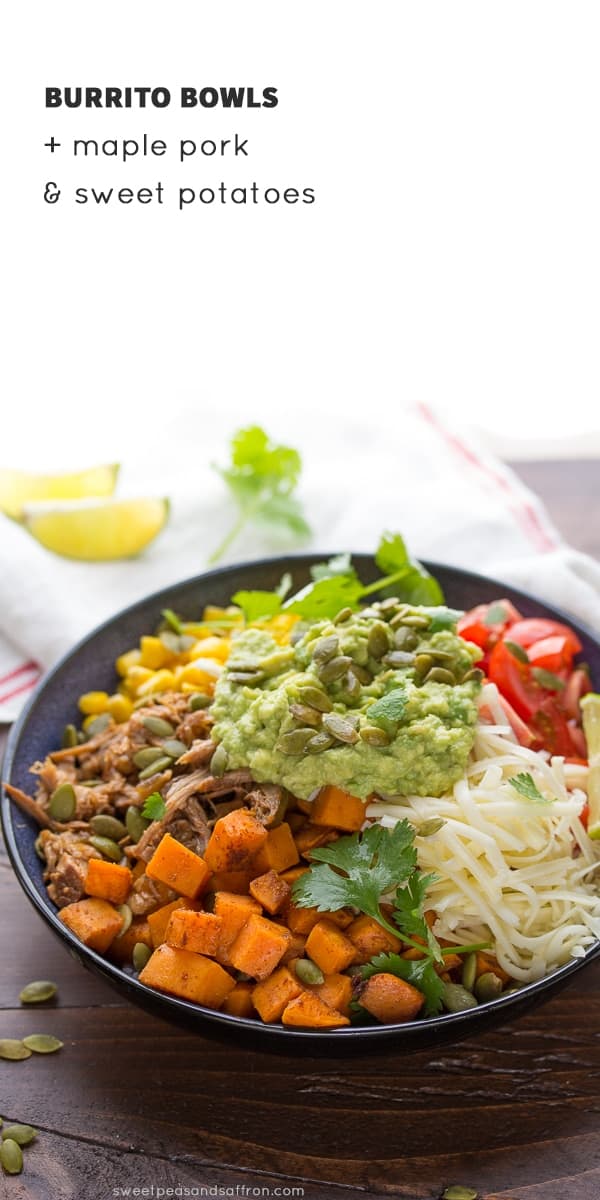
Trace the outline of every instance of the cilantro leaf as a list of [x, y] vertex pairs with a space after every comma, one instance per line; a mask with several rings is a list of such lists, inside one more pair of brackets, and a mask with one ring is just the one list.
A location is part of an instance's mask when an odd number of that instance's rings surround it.
[[164, 817], [166, 810], [166, 804], [159, 792], [153, 792], [146, 800], [141, 811], [142, 816], [150, 820], [159, 820]]
[[248, 591], [240, 590], [232, 598], [232, 602], [242, 609], [247, 623], [276, 615], [281, 610], [281, 598], [276, 592], [260, 591]]
[[359, 610], [363, 587], [355, 575], [336, 575], [321, 578], [308, 585], [284, 604], [285, 610], [294, 613], [306, 620], [332, 619], [343, 607], [349, 607], [354, 610]]
[[385, 575], [394, 575], [394, 593], [404, 602], [416, 605], [441, 605], [444, 601], [443, 593], [439, 584], [420, 562], [411, 558], [401, 535], [397, 533], [384, 532], [375, 555], [376, 564]]
[[534, 803], [541, 803], [545, 804], [553, 802], [544, 797], [539, 790], [536, 785], [531, 774], [523, 772], [513, 777], [509, 781], [511, 786], [521, 795], [526, 799]]
[[424, 910], [427, 889], [438, 877], [433, 873], [424, 875], [419, 871], [415, 871], [408, 880], [404, 888], [400, 888], [396, 891], [393, 918], [401, 934], [422, 939], [428, 946], [431, 955], [437, 962], [443, 962], [443, 957], [440, 948], [425, 919]]
[[425, 611], [431, 618], [431, 623], [429, 627], [428, 634], [432, 634], [444, 630], [453, 630], [458, 620], [463, 614], [463, 610], [457, 610], [442, 605], [431, 607], [425, 606]]
[[347, 551], [332, 557], [326, 562], [313, 565], [310, 569], [311, 576], [314, 581], [325, 579], [340, 575], [351, 577], [356, 577], [356, 573], [351, 561], [351, 556]]
[[380, 698], [369, 705], [366, 714], [369, 720], [381, 725], [388, 732], [394, 734], [397, 725], [403, 718], [407, 702], [407, 695], [403, 686], [397, 686]]
[[362, 833], [340, 838], [336, 843], [312, 850], [312, 859], [319, 865], [313, 866], [294, 883], [292, 890], [293, 901], [300, 907], [315, 907], [320, 911], [335, 911], [349, 904], [373, 918], [393, 933], [398, 932], [386, 920], [380, 909], [381, 896], [394, 886], [403, 883], [415, 869], [414, 829], [407, 820], [401, 820], [392, 830], [375, 823]]
[[298, 482], [301, 470], [301, 457], [293, 447], [272, 443], [263, 429], [256, 425], [236, 431], [231, 440], [231, 462], [226, 468], [216, 467], [227, 485], [239, 508], [239, 516], [233, 527], [208, 560], [215, 563], [222, 556], [250, 520], [257, 520], [295, 536], [304, 536], [311, 531], [303, 516], [299, 502], [292, 494]]
[[[376, 974], [387, 973], [395, 975], [409, 983], [425, 996], [424, 1015], [434, 1015], [441, 1010], [444, 985], [436, 971], [432, 959], [428, 957], [416, 960], [408, 960], [395, 953], [383, 953], [378, 955], [362, 968], [362, 976], [365, 980]], [[360, 993], [357, 1000], [360, 1004]]]

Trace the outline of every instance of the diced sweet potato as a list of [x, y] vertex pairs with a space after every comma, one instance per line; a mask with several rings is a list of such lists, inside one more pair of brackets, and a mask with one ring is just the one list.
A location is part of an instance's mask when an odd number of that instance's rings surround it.
[[482, 974], [490, 972], [494, 974], [506, 984], [511, 982], [511, 978], [492, 955], [486, 953], [476, 952], [476, 975], [477, 979]]
[[58, 915], [60, 920], [86, 945], [102, 954], [106, 952], [123, 925], [123, 918], [109, 902], [99, 898], [91, 897], [73, 903], [61, 909]]
[[306, 816], [310, 816], [312, 809], [312, 801], [305, 799], [300, 798], [296, 797], [295, 800], [295, 809]]
[[291, 941], [288, 931], [259, 915], [253, 913], [244, 925], [229, 950], [230, 963], [238, 970], [259, 980], [265, 979], [279, 963]]
[[286, 820], [293, 834], [297, 833], [306, 823], [306, 818], [304, 814], [297, 812], [288, 812], [286, 815]]
[[209, 882], [208, 890], [211, 894], [220, 891], [230, 892], [238, 894], [247, 894], [250, 883], [255, 876], [255, 872], [251, 870], [245, 870], [243, 871], [220, 871], [213, 874]]
[[197, 903], [188, 899], [183, 898], [179, 898], [170, 903], [159, 908], [147, 916], [152, 938], [152, 945], [156, 948], [165, 941], [165, 933], [172, 913], [180, 909], [189, 910], [195, 910]]
[[92, 858], [88, 862], [85, 885], [85, 890], [88, 895], [103, 899], [116, 904], [122, 904], [126, 900], [132, 885], [132, 873], [128, 867], [100, 859]]
[[262, 906], [268, 912], [273, 915], [282, 909], [290, 897], [290, 887], [275, 870], [271, 870], [251, 881], [249, 887], [250, 893]]
[[166, 833], [163, 837], [146, 868], [146, 873], [149, 877], [165, 884], [184, 896], [194, 899], [207, 887], [211, 872], [205, 860]]
[[312, 803], [311, 820], [314, 825], [331, 827], [350, 833], [359, 831], [364, 823], [367, 803], [336, 786], [329, 785], [322, 788]]
[[172, 913], [165, 934], [165, 941], [168, 945], [188, 950], [208, 956], [212, 956], [217, 952], [222, 925], [222, 919], [209, 912], [196, 912], [180, 909]]
[[204, 855], [205, 861], [211, 871], [238, 871], [248, 867], [256, 854], [267, 840], [268, 834], [263, 825], [246, 809], [238, 809], [230, 812], [216, 821]]
[[253, 990], [255, 985], [249, 982], [238, 982], [230, 993], [226, 997], [221, 1007], [221, 1011], [234, 1016], [248, 1018], [255, 1015], [255, 1011], [252, 999]]
[[324, 984], [310, 986], [309, 990], [332, 1008], [340, 1012], [345, 1016], [350, 1016], [350, 1002], [352, 998], [352, 981], [349, 976], [338, 973], [325, 974]]
[[329, 843], [338, 839], [339, 835], [337, 831], [332, 828], [327, 828], [308, 823], [296, 833], [294, 839], [298, 852], [305, 857], [309, 857], [311, 850]]
[[307, 938], [304, 934], [290, 933], [290, 942], [286, 951], [281, 961], [282, 965], [288, 965], [295, 958], [303, 957]]
[[346, 935], [353, 943], [356, 949], [355, 963], [367, 963], [371, 958], [380, 953], [393, 951], [398, 952], [401, 944], [399, 938], [395, 937], [381, 926], [378, 922], [368, 915], [360, 915], [354, 919], [347, 929]]
[[282, 879], [291, 887], [295, 881], [310, 869], [307, 865], [299, 865], [301, 866], [293, 867], [280, 873]]
[[121, 935], [115, 937], [109, 948], [110, 957], [120, 964], [131, 963], [133, 948], [139, 942], [143, 943], [153, 950], [154, 946], [148, 917], [140, 917], [133, 920], [127, 930]]
[[333, 1028], [346, 1026], [351, 1023], [348, 1018], [330, 1007], [316, 995], [305, 990], [298, 996], [289, 1002], [282, 1014], [282, 1023], [287, 1026], [310, 1028]]
[[258, 872], [283, 871], [294, 866], [299, 860], [299, 854], [290, 827], [286, 821], [269, 831], [266, 840], [253, 859], [253, 866]]
[[382, 973], [371, 976], [359, 994], [359, 1003], [382, 1023], [394, 1023], [410, 1021], [419, 1014], [424, 1002], [424, 995], [408, 983], [392, 974]]
[[262, 1020], [266, 1023], [271, 1023], [280, 1020], [284, 1010], [288, 1003], [302, 992], [303, 988], [301, 984], [286, 966], [280, 966], [267, 978], [255, 986], [252, 996], [254, 1006]]
[[219, 1009], [225, 998], [235, 987], [235, 980], [219, 964], [208, 958], [184, 949], [174, 948], [165, 943], [154, 951], [139, 976], [140, 981], [148, 986], [214, 1009]]
[[337, 926], [327, 919], [320, 919], [310, 932], [306, 944], [306, 953], [321, 969], [325, 974], [338, 973], [346, 969], [355, 959], [355, 946], [350, 940]]
[[221, 918], [222, 924], [218, 947], [215, 957], [225, 966], [231, 965], [229, 955], [230, 948], [245, 924], [252, 915], [260, 915], [262, 911], [261, 907], [254, 898], [226, 892], [217, 892], [214, 899], [214, 913]]
[[445, 954], [443, 962], [435, 965], [436, 972], [441, 975], [452, 971], [462, 965], [462, 959], [460, 955], [452, 954]]
[[321, 918], [321, 914], [316, 907], [311, 907], [301, 908], [290, 901], [285, 909], [284, 918], [287, 925], [291, 932], [305, 935], [308, 934]]

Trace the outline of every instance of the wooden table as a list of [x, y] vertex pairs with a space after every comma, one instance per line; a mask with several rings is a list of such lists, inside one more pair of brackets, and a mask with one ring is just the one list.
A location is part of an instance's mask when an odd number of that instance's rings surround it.
[[[22, 1177], [0, 1177], [0, 1195], [21, 1200], [107, 1200], [123, 1189], [187, 1188], [194, 1195], [247, 1195], [303, 1195], [309, 1200], [347, 1196], [435, 1198], [452, 1182], [474, 1187], [488, 1200], [593, 1200], [600, 1196], [600, 999], [600, 965], [590, 969], [562, 995], [532, 1015], [487, 1036], [436, 1051], [405, 1056], [395, 1052], [352, 1060], [283, 1057], [256, 1053], [186, 1033], [131, 1006], [80, 967], [50, 935], [21, 892], [4, 857], [0, 862], [0, 1005], [3, 1010], [1, 1036], [23, 1037], [27, 1032], [53, 1032], [66, 1043], [60, 1055], [0, 1063], [2, 1116], [34, 1124], [41, 1131], [37, 1143], [25, 1151], [26, 1167]], [[600, 555], [600, 496], [597, 464], [519, 464], [519, 473], [541, 491], [569, 540]], [[27, 980], [53, 978], [59, 985], [58, 1007], [33, 1010], [19, 1007], [18, 992]]]

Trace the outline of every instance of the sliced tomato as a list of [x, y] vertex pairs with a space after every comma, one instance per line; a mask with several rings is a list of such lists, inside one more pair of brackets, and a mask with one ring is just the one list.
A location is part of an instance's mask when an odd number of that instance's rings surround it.
[[541, 702], [546, 694], [532, 679], [529, 665], [518, 660], [510, 651], [503, 641], [499, 641], [494, 647], [490, 655], [488, 670], [488, 676], [522, 720], [529, 724], [533, 715], [539, 707]]
[[553, 673], [569, 670], [572, 664], [573, 654], [569, 639], [563, 635], [554, 635], [542, 639], [529, 646], [527, 652], [531, 665], [544, 669]]
[[577, 635], [567, 626], [554, 620], [543, 618], [525, 618], [517, 621], [510, 627], [510, 639], [516, 643], [527, 649], [535, 643], [554, 636], [560, 636], [566, 638], [572, 655], [581, 651], [582, 647]]
[[464, 639], [475, 643], [485, 650], [489, 649], [513, 623], [521, 619], [519, 612], [508, 599], [502, 599], [492, 603], [479, 605], [462, 616], [457, 623], [457, 632]]
[[533, 746], [536, 740], [536, 736], [525, 722], [521, 718], [505, 697], [498, 691], [499, 701], [506, 715], [508, 721], [520, 745], [530, 748]]
[[544, 748], [552, 754], [568, 757], [580, 754], [580, 749], [573, 740], [573, 731], [569, 726], [565, 716], [552, 696], [545, 698], [533, 716], [530, 723], [533, 730], [539, 737], [539, 748]]
[[580, 813], [579, 818], [585, 829], [587, 830], [588, 826], [589, 818], [589, 802], [586, 801]]
[[588, 670], [584, 667], [577, 667], [570, 675], [567, 680], [565, 688], [561, 695], [561, 705], [568, 717], [578, 722], [581, 721], [580, 699], [591, 690], [591, 683]]
[[586, 740], [583, 730], [574, 720], [569, 720], [567, 724], [572, 745], [575, 755], [586, 760], [588, 752]]

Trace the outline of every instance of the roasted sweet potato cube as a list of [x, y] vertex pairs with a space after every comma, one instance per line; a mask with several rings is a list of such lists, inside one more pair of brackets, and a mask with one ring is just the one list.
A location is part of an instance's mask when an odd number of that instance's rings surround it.
[[286, 951], [281, 961], [282, 965], [284, 964], [289, 965], [292, 960], [296, 958], [303, 957], [306, 943], [306, 935], [295, 933], [290, 933], [290, 942]]
[[248, 809], [238, 809], [230, 812], [216, 822], [204, 854], [205, 861], [211, 871], [239, 871], [248, 867], [257, 853], [267, 840], [268, 834], [266, 829]]
[[235, 987], [235, 980], [215, 961], [184, 949], [174, 948], [165, 943], [156, 949], [139, 975], [140, 982], [157, 989], [210, 1008], [219, 1009], [225, 998]]
[[289, 1002], [283, 1012], [282, 1017], [283, 1024], [287, 1026], [310, 1028], [334, 1028], [350, 1025], [349, 1018], [334, 1010], [316, 995], [306, 990]]
[[307, 865], [299, 865], [280, 873], [282, 879], [289, 884], [290, 888], [294, 882], [310, 869]]
[[252, 999], [253, 990], [255, 985], [246, 981], [237, 983], [232, 991], [226, 997], [221, 1007], [221, 1011], [237, 1017], [249, 1018], [255, 1016], [255, 1011]]
[[187, 898], [195, 899], [207, 887], [211, 872], [204, 859], [173, 838], [166, 832], [146, 867], [146, 873], [150, 878], [161, 882]]
[[339, 833], [335, 829], [323, 827], [308, 823], [297, 832], [294, 839], [298, 852], [305, 857], [309, 857], [311, 850], [329, 843], [338, 839]]
[[284, 919], [291, 932], [305, 935], [308, 934], [321, 918], [322, 915], [316, 907], [307, 907], [303, 908], [290, 901], [285, 909], [284, 915]]
[[352, 981], [349, 976], [339, 973], [326, 974], [323, 984], [310, 986], [310, 990], [332, 1008], [349, 1017], [350, 1013], [350, 1002], [352, 998]]
[[140, 917], [133, 920], [127, 930], [113, 940], [109, 948], [110, 957], [120, 964], [131, 963], [134, 946], [139, 942], [147, 945], [150, 949], [154, 948], [149, 920], [147, 917]]
[[126, 900], [132, 885], [132, 873], [128, 867], [100, 859], [91, 858], [88, 862], [85, 884], [85, 890], [88, 895], [103, 899], [115, 904], [122, 904]]
[[253, 1004], [262, 1020], [266, 1023], [271, 1023], [280, 1020], [283, 1012], [288, 1003], [302, 992], [303, 988], [297, 979], [286, 966], [280, 966], [267, 978], [255, 986], [252, 994]]
[[208, 886], [208, 892], [213, 893], [220, 891], [229, 892], [243, 895], [247, 895], [250, 883], [255, 876], [255, 872], [251, 870], [244, 870], [242, 871], [220, 871], [213, 874], [210, 879]]
[[123, 925], [123, 918], [109, 902], [100, 898], [90, 897], [71, 904], [61, 909], [58, 914], [59, 918], [84, 944], [102, 954], [106, 952]]
[[275, 870], [270, 870], [251, 881], [249, 887], [250, 893], [262, 906], [269, 913], [273, 915], [281, 910], [289, 899], [290, 895], [290, 887]]
[[401, 944], [399, 938], [395, 937], [381, 926], [376, 920], [366, 915], [360, 915], [352, 920], [346, 931], [346, 935], [354, 944], [356, 951], [355, 963], [366, 963], [377, 954], [390, 951], [398, 952]]
[[321, 969], [326, 974], [342, 972], [354, 961], [356, 952], [354, 945], [350, 940], [337, 926], [327, 919], [320, 919], [310, 932], [306, 944], [306, 953]]
[[237, 893], [217, 892], [214, 898], [214, 914], [221, 918], [222, 924], [218, 947], [215, 956], [219, 962], [226, 966], [230, 966], [229, 949], [252, 914], [259, 915], [263, 912], [261, 907], [253, 897], [238, 895]]
[[252, 914], [229, 949], [230, 963], [238, 970], [259, 980], [265, 979], [279, 963], [290, 943], [290, 934], [286, 929], [257, 914]]
[[169, 945], [205, 955], [209, 957], [215, 955], [218, 948], [222, 924], [221, 918], [209, 912], [195, 912], [183, 909], [179, 909], [172, 913], [165, 934], [165, 942]]
[[269, 831], [266, 840], [253, 859], [253, 868], [262, 873], [271, 870], [279, 872], [293, 867], [299, 860], [299, 854], [290, 827], [286, 821]]
[[381, 973], [372, 976], [361, 990], [358, 998], [361, 1005], [382, 1023], [398, 1023], [412, 1020], [420, 1011], [424, 1002], [424, 995], [411, 985], [393, 974]]
[[152, 939], [152, 945], [156, 948], [165, 941], [165, 933], [172, 913], [180, 909], [189, 910], [194, 910], [198, 903], [181, 897], [170, 903], [159, 908], [153, 912], [148, 914], [147, 919], [150, 928]]
[[312, 803], [311, 820], [314, 825], [319, 826], [331, 827], [350, 833], [359, 831], [364, 823], [367, 803], [338, 787], [332, 785], [328, 785], [322, 788]]

